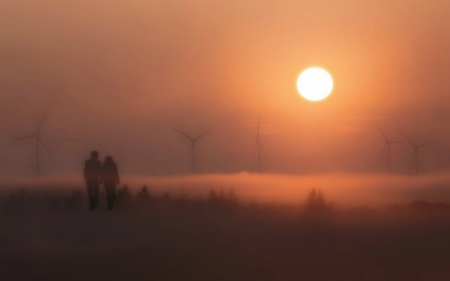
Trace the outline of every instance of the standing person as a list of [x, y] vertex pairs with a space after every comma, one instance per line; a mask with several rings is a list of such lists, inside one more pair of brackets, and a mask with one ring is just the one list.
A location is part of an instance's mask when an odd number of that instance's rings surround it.
[[101, 167], [101, 163], [98, 159], [98, 151], [91, 151], [91, 159], [85, 161], [84, 174], [85, 181], [87, 186], [90, 205], [90, 210], [94, 210], [98, 203], [99, 195], [100, 173]]
[[113, 206], [115, 197], [115, 193], [116, 185], [120, 183], [117, 166], [115, 162], [113, 160], [111, 156], [106, 156], [105, 160], [101, 169], [101, 178], [104, 184], [105, 190], [106, 190], [108, 206], [108, 210], [111, 210]]

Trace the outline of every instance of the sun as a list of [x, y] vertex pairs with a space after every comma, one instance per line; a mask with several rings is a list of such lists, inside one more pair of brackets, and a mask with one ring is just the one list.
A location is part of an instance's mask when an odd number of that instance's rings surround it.
[[312, 101], [318, 101], [323, 99], [327, 97], [331, 92], [333, 88], [333, 81], [329, 73], [324, 70], [316, 67], [307, 69], [301, 73], [297, 81], [297, 88], [300, 94], [305, 98]]

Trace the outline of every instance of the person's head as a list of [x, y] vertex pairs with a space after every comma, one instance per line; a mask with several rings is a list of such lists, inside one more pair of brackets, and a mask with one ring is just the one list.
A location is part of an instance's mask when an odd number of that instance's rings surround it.
[[113, 158], [111, 156], [107, 156], [105, 159], [104, 164], [107, 165], [114, 163]]
[[99, 155], [97, 151], [92, 151], [91, 154], [91, 158], [94, 159], [98, 159]]

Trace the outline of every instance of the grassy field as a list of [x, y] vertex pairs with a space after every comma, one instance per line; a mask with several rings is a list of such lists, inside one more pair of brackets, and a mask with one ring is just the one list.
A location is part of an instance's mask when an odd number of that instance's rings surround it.
[[84, 187], [68, 186], [61, 189], [23, 186], [19, 188], [3, 188], [0, 200], [0, 259], [2, 280], [251, 280], [434, 280], [450, 280], [450, 207], [445, 203], [434, 203], [421, 200], [383, 207], [361, 206], [336, 207], [325, 192], [307, 190], [299, 203], [243, 200], [238, 190], [210, 189], [205, 196], [192, 196], [188, 191], [180, 192], [163, 191], [144, 193], [137, 187], [119, 192], [115, 209], [108, 213], [105, 196], [102, 192], [98, 208], [94, 212], [89, 211]]

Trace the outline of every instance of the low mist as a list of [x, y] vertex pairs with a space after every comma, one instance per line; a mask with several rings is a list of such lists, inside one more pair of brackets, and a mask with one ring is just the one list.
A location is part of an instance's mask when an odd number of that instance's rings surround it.
[[[294, 175], [237, 173], [239, 174], [195, 175], [160, 177], [150, 177], [127, 175], [123, 176], [121, 186], [127, 185], [134, 194], [145, 185], [151, 193], [158, 195], [167, 192], [175, 196], [182, 195], [193, 198], [206, 198], [211, 191], [227, 194], [233, 190], [239, 200], [248, 203], [304, 204], [310, 190], [315, 189], [322, 192], [326, 200], [338, 207], [354, 207], [365, 206], [378, 208], [398, 204], [410, 203], [416, 200], [423, 200], [433, 202], [450, 202], [450, 174], [443, 172], [434, 174], [416, 176], [380, 174], [352, 174], [336, 173], [300, 176]], [[33, 178], [0, 178], [0, 185], [3, 191], [25, 189], [31, 191], [53, 190], [51, 191], [71, 192], [75, 189], [85, 189], [82, 174], [66, 176]]]

